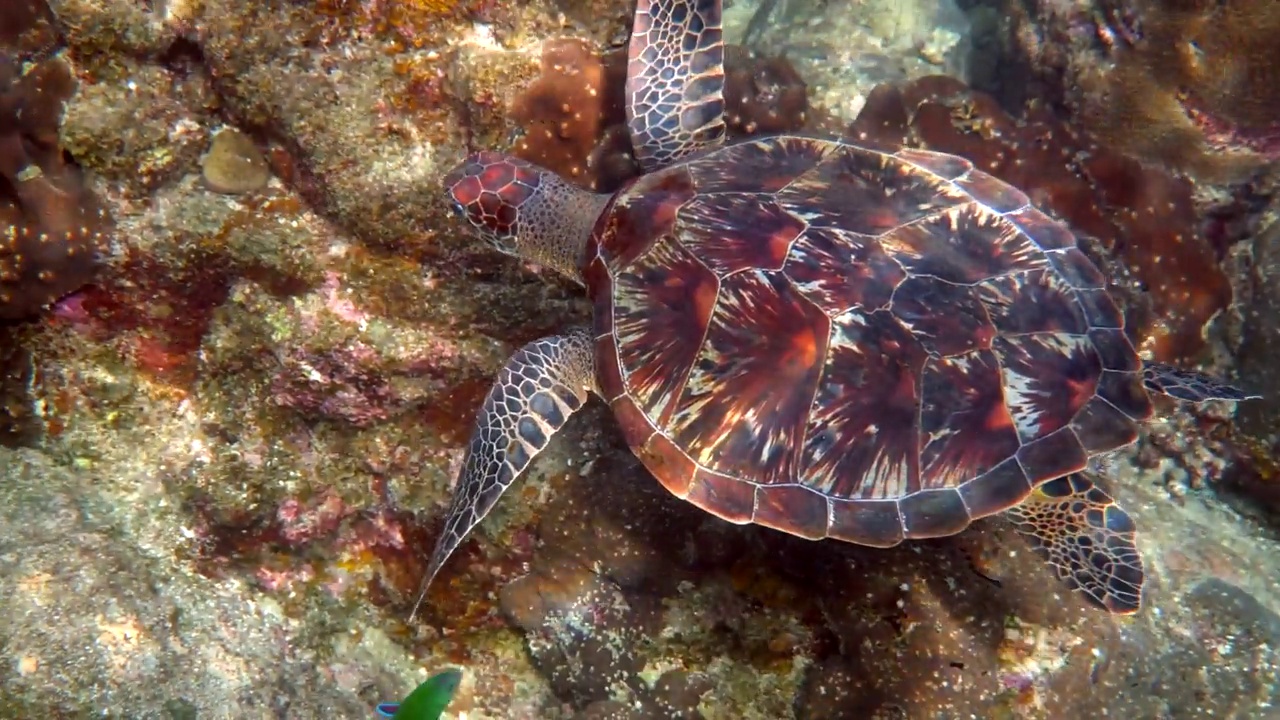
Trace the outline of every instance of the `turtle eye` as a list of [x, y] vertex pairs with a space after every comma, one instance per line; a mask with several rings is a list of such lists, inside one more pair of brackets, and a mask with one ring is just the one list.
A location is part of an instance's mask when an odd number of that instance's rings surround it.
[[451, 203], [451, 211], [457, 218], [466, 219], [466, 208], [459, 202], [455, 201]]

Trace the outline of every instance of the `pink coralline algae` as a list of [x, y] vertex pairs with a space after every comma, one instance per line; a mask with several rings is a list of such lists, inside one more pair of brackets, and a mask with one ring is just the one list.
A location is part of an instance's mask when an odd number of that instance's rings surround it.
[[399, 410], [400, 397], [391, 385], [382, 369], [378, 352], [356, 340], [339, 347], [316, 352], [292, 347], [281, 359], [281, 371], [274, 376], [271, 386], [272, 399], [279, 406], [292, 409], [310, 419], [340, 420], [359, 427], [366, 427], [387, 419]]
[[328, 535], [337, 529], [349, 509], [345, 508], [341, 498], [332, 494], [324, 494], [318, 499], [309, 503], [304, 503], [296, 499], [289, 499], [282, 503], [278, 509], [276, 515], [281, 537], [287, 544], [296, 545], [304, 543], [318, 536]]
[[249, 574], [268, 592], [288, 592], [315, 582], [335, 598], [362, 591], [377, 606], [410, 600], [425, 568], [414, 549], [423, 544], [426, 531], [413, 514], [385, 503], [365, 508], [348, 502], [331, 489], [323, 489], [311, 497], [287, 497], [267, 513], [221, 518], [213, 509], [196, 502], [196, 536], [199, 541], [198, 566], [206, 575], [218, 577], [234, 566]]

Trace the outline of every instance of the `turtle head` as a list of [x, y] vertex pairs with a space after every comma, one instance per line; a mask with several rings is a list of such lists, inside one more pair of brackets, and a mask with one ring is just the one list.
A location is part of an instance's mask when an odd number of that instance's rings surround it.
[[487, 151], [474, 153], [445, 177], [444, 182], [456, 213], [472, 225], [481, 238], [501, 252], [551, 267], [578, 280], [580, 263], [593, 227], [608, 198], [572, 186], [553, 173], [521, 159]]

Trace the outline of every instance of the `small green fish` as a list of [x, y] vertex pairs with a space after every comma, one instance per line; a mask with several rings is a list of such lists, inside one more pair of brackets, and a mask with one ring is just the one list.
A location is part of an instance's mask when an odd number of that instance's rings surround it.
[[401, 720], [438, 720], [450, 702], [462, 678], [462, 671], [458, 669], [449, 669], [433, 675], [423, 682], [400, 703], [382, 703], [376, 706], [376, 711], [380, 717]]

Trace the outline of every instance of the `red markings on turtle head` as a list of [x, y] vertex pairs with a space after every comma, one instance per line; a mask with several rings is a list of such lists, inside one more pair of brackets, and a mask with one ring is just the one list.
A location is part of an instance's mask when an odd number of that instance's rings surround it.
[[473, 225], [484, 237], [502, 248], [509, 244], [518, 232], [519, 209], [538, 192], [543, 180], [544, 171], [525, 161], [505, 156], [495, 152], [486, 151], [472, 154], [462, 164], [446, 175], [444, 182], [457, 213]]

